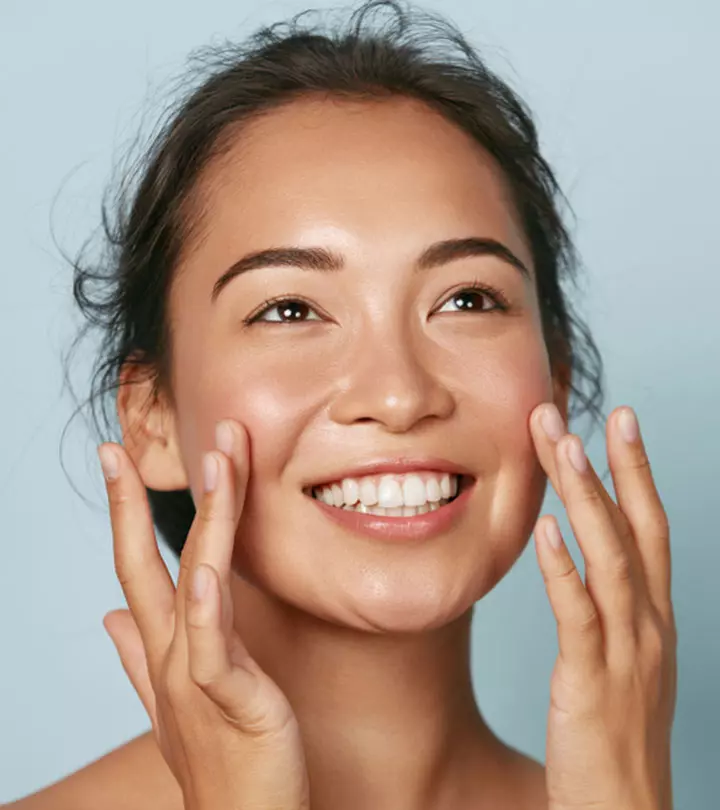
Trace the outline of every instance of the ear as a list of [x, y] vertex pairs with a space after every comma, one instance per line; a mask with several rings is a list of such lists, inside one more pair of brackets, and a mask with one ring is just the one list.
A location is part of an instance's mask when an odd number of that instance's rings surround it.
[[169, 491], [189, 488], [189, 482], [180, 451], [177, 434], [175, 413], [163, 394], [155, 396], [153, 390], [153, 372], [149, 367], [128, 360], [123, 366], [120, 373], [120, 384], [117, 397], [117, 410], [123, 436], [123, 445], [136, 466], [145, 485], [151, 489]]

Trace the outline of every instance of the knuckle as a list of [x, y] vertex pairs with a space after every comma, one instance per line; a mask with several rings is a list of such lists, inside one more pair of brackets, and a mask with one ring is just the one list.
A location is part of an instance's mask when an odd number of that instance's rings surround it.
[[217, 509], [211, 497], [203, 499], [197, 512], [196, 518], [199, 524], [208, 524], [215, 521], [217, 514]]
[[116, 573], [118, 581], [124, 593], [127, 593], [132, 586], [133, 578], [123, 564], [116, 564]]
[[204, 689], [209, 689], [218, 685], [219, 679], [218, 674], [206, 666], [200, 665], [194, 665], [190, 671], [190, 676], [196, 685]]
[[596, 610], [592, 609], [579, 614], [575, 620], [574, 625], [577, 630], [582, 634], [589, 634], [597, 632], [599, 624], [599, 615]]
[[551, 577], [555, 581], [564, 583], [570, 581], [575, 577], [576, 573], [576, 567], [571, 562], [571, 564], [559, 571], [552, 574]]
[[222, 504], [218, 503], [216, 499], [211, 497], [203, 500], [197, 512], [196, 517], [198, 523], [206, 527], [213, 524], [231, 521], [231, 516], [227, 514]]
[[659, 511], [653, 510], [652, 514], [647, 517], [643, 531], [649, 535], [658, 538], [663, 542], [669, 542], [670, 538], [670, 531], [669, 522], [666, 514], [662, 508]]
[[612, 559], [609, 565], [609, 572], [611, 577], [615, 582], [622, 583], [626, 583], [632, 580], [633, 570], [629, 556], [625, 553], [620, 553]]
[[646, 453], [640, 448], [636, 453], [632, 454], [630, 458], [626, 461], [627, 468], [636, 472], [651, 471], [651, 467], [649, 459]]
[[575, 496], [576, 503], [580, 505], [588, 505], [592, 507], [603, 505], [599, 491], [595, 487], [587, 486], [580, 489], [580, 490]]
[[114, 566], [117, 578], [124, 591], [132, 586], [137, 577], [144, 570], [144, 555], [137, 549], [127, 550], [129, 549], [122, 550], [116, 549], [114, 556]]
[[671, 641], [667, 632], [653, 616], [649, 616], [642, 624], [640, 635], [640, 642], [644, 658], [652, 668], [659, 666], [663, 661], [670, 646], [668, 642]]
[[117, 479], [111, 482], [108, 482], [107, 492], [107, 496], [109, 504], [116, 509], [123, 509], [132, 499], [128, 492], [120, 483], [120, 479]]
[[186, 704], [189, 696], [189, 679], [186, 673], [182, 671], [181, 667], [170, 664], [166, 669], [162, 680], [163, 686], [163, 693], [168, 704], [174, 707]]

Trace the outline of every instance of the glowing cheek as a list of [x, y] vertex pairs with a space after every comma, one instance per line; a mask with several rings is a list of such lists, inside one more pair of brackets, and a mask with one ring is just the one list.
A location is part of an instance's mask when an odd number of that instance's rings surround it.
[[222, 411], [242, 423], [248, 431], [251, 445], [253, 473], [258, 478], [276, 477], [293, 454], [299, 437], [317, 407], [319, 394], [309, 382], [308, 375], [266, 373], [250, 378], [244, 376], [232, 388], [219, 395], [222, 405], [216, 402], [213, 411], [220, 407]]
[[492, 425], [493, 442], [500, 448], [506, 461], [513, 457], [524, 463], [534, 455], [529, 427], [529, 418], [534, 408], [542, 402], [552, 399], [553, 391], [548, 359], [542, 340], [530, 333], [520, 333], [515, 340], [499, 341], [495, 349], [487, 348], [475, 363], [471, 374], [465, 374], [464, 379], [469, 381], [466, 394], [477, 410], [478, 419], [481, 424]]
[[275, 378], [266, 378], [253, 381], [243, 381], [241, 397], [236, 395], [233, 410], [246, 425], [251, 433], [259, 436], [265, 434], [276, 434], [283, 431], [283, 426], [287, 427], [294, 421], [293, 416], [297, 411], [298, 401], [302, 399], [302, 391], [294, 389], [292, 382]]

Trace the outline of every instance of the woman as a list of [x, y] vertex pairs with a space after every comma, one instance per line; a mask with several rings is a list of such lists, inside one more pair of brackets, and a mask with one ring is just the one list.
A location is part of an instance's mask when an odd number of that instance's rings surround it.
[[[153, 732], [37, 796], [112, 807], [386, 809], [580, 808], [667, 810], [671, 807], [670, 735], [675, 699], [675, 632], [670, 593], [669, 533], [631, 408], [617, 408], [607, 420], [607, 448], [618, 504], [612, 501], [567, 425], [571, 394], [597, 418], [602, 397], [600, 357], [586, 328], [573, 316], [561, 284], [575, 269], [573, 249], [559, 214], [555, 178], [538, 151], [536, 132], [526, 107], [482, 62], [456, 29], [433, 14], [410, 15], [396, 2], [368, 2], [354, 11], [346, 27], [326, 34], [298, 20], [261, 31], [244, 47], [221, 50], [210, 77], [175, 109], [149, 152], [138, 186], [107, 234], [113, 249], [106, 272], [77, 261], [76, 298], [87, 317], [107, 330], [94, 393], [116, 388], [122, 442], [101, 444], [113, 530], [116, 568], [131, 610], [108, 613], [106, 627], [152, 722]], [[559, 636], [544, 767], [497, 739], [475, 703], [468, 649], [473, 606], [507, 574], [533, 534]], [[538, 518], [548, 478], [562, 500], [586, 562], [586, 589], [550, 515]], [[152, 523], [181, 560], [177, 593], [158, 553]], [[192, 575], [207, 573], [205, 600], [193, 601]], [[390, 22], [374, 31], [372, 11], [392, 11]]]

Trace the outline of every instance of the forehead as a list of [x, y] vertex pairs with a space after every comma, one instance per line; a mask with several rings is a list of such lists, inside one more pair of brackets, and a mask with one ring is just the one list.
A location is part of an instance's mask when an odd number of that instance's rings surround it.
[[399, 98], [367, 101], [323, 97], [295, 100], [225, 133], [222, 154], [211, 163], [198, 183], [196, 208], [201, 214], [197, 250], [204, 261], [232, 262], [241, 251], [258, 250], [281, 243], [314, 244], [331, 240], [335, 248], [346, 250], [391, 247], [396, 255], [415, 256], [426, 242], [457, 236], [492, 236], [504, 242], [531, 267], [532, 261], [502, 172], [493, 159], [469, 134], [417, 99]]

